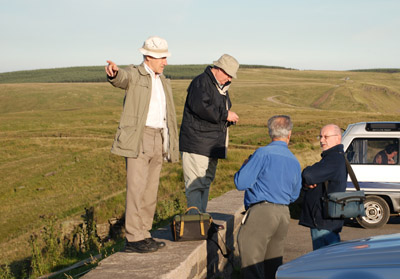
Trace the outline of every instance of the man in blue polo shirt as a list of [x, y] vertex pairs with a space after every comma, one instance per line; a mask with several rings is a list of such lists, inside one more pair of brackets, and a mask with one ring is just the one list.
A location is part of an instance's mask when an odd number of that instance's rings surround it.
[[284, 244], [288, 229], [290, 217], [288, 205], [298, 198], [301, 187], [301, 168], [297, 159], [288, 148], [293, 125], [289, 116], [278, 115], [268, 119], [268, 128], [272, 142], [267, 146], [259, 148], [244, 163], [233, 179], [238, 190], [245, 190], [244, 204], [247, 211], [243, 219], [238, 235], [238, 244], [242, 266], [241, 271], [242, 278], [275, 278], [276, 269], [282, 264]]

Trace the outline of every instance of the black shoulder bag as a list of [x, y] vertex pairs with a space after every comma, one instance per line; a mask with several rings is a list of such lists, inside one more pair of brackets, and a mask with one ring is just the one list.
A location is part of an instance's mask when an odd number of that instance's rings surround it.
[[351, 192], [338, 192], [328, 193], [328, 181], [324, 181], [325, 190], [324, 199], [324, 212], [325, 218], [337, 218], [341, 219], [346, 218], [353, 218], [361, 216], [365, 216], [365, 211], [364, 204], [365, 196], [364, 191], [361, 191], [358, 182], [351, 166], [346, 157], [345, 156], [346, 167], [353, 184], [357, 191]]

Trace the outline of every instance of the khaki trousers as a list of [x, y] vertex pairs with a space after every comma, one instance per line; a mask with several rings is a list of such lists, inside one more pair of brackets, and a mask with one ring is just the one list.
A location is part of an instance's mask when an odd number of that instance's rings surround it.
[[246, 279], [255, 278], [275, 278], [275, 274], [278, 267], [282, 264], [284, 248], [284, 242], [289, 228], [290, 215], [288, 206], [270, 203], [260, 203], [251, 207], [247, 212], [238, 233], [238, 244], [241, 261], [241, 277]]
[[[183, 173], [185, 185], [185, 190], [187, 201], [187, 208], [194, 206], [198, 208], [202, 212], [206, 212], [208, 201], [210, 185], [215, 177], [217, 167], [218, 159], [192, 153], [182, 152], [182, 161]], [[189, 214], [198, 212], [190, 210]]]
[[162, 130], [146, 127], [145, 129], [138, 158], [126, 158], [127, 184], [125, 221], [126, 239], [130, 242], [139, 241], [151, 237], [150, 231], [152, 227], [153, 220], [156, 207], [159, 182], [159, 178], [163, 160], [162, 149]]

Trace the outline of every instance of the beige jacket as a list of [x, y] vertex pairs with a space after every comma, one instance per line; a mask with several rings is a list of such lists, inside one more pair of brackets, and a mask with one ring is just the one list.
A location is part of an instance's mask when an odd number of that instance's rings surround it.
[[[125, 94], [123, 106], [123, 110], [118, 128], [115, 137], [111, 152], [116, 155], [137, 158], [142, 140], [150, 102], [152, 88], [151, 76], [145, 69], [143, 63], [139, 66], [132, 65], [125, 69], [119, 69], [117, 76], [113, 78], [108, 77], [108, 81], [114, 86], [125, 90]], [[175, 109], [170, 81], [162, 75], [160, 77], [162, 82], [166, 98], [167, 114], [167, 122], [168, 134], [163, 136], [165, 140], [169, 139], [166, 145], [168, 147], [164, 155], [171, 162], [179, 162], [178, 134]]]

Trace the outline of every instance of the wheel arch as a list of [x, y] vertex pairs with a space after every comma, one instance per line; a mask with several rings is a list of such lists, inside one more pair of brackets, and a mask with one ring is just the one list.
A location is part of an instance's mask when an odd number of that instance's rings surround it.
[[390, 196], [389, 195], [381, 194], [370, 194], [366, 193], [365, 195], [366, 197], [369, 196], [377, 196], [385, 200], [385, 201], [388, 205], [390, 210], [390, 213], [394, 213], [394, 209], [393, 202]]

